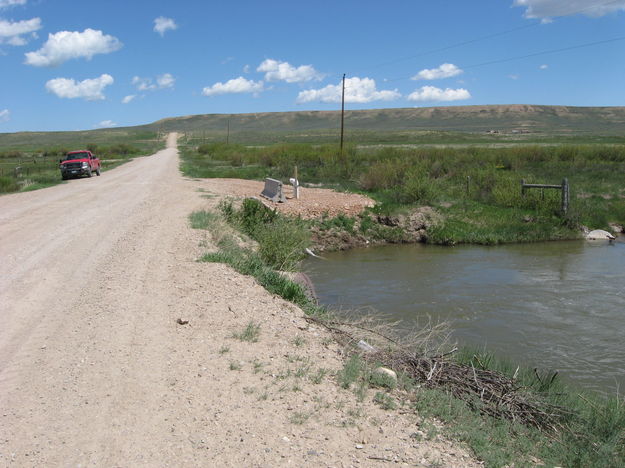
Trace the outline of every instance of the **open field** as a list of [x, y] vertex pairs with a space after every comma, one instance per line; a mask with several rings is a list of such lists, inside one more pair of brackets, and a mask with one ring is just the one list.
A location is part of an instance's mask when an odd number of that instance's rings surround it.
[[[394, 216], [424, 205], [433, 206], [443, 217], [443, 222], [428, 230], [427, 241], [441, 244], [468, 243], [490, 244], [579, 238], [583, 227], [611, 230], [610, 224], [625, 225], [625, 187], [622, 182], [625, 171], [625, 147], [620, 145], [595, 145], [521, 146], [509, 148], [487, 148], [475, 146], [460, 148], [400, 148], [394, 147], [360, 148], [348, 145], [342, 158], [336, 146], [328, 145], [283, 144], [264, 147], [247, 147], [236, 145], [213, 144], [196, 147], [190, 146], [183, 150], [183, 172], [194, 177], [222, 177], [259, 179], [271, 177], [287, 181], [298, 165], [300, 181], [362, 192], [378, 201], [378, 205], [369, 212], [373, 216]], [[561, 213], [560, 193], [556, 190], [521, 193], [521, 179], [529, 183], [558, 184], [567, 177], [571, 188], [571, 203], [567, 215]]]
[[61, 179], [58, 167], [59, 161], [68, 151], [85, 148], [91, 150], [102, 160], [102, 171], [111, 169], [135, 157], [151, 153], [162, 146], [163, 142], [155, 139], [151, 140], [142, 139], [145, 135], [134, 134], [134, 139], [129, 138], [122, 142], [114, 139], [115, 135], [106, 134], [106, 138], [112, 138], [104, 144], [98, 144], [89, 139], [87, 144], [82, 136], [74, 134], [67, 134], [62, 138], [57, 138], [51, 134], [42, 134], [25, 143], [15, 146], [11, 149], [0, 149], [0, 194], [39, 189], [61, 183]]
[[72, 148], [85, 148], [90, 145], [99, 145], [104, 146], [116, 144], [131, 144], [147, 151], [153, 148], [164, 137], [153, 131], [139, 131], [132, 128], [115, 128], [83, 131], [49, 132], [30, 132], [0, 133], [0, 151], [18, 150], [29, 152], [41, 152], [49, 148], [63, 149]]

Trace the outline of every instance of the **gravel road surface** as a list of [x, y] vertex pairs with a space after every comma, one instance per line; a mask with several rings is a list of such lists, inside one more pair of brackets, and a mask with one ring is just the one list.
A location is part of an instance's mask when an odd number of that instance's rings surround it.
[[[0, 197], [0, 466], [134, 467], [229, 466], [388, 466], [389, 462], [418, 466], [479, 466], [465, 449], [431, 433], [418, 416], [387, 411], [372, 403], [374, 391], [360, 401], [351, 390], [340, 389], [332, 375], [342, 366], [340, 351], [320, 329], [307, 325], [300, 310], [223, 265], [196, 262], [212, 241], [207, 233], [188, 228], [188, 215], [194, 210], [214, 207], [222, 194], [211, 190], [211, 182], [184, 179], [179, 173], [175, 134], [169, 135], [167, 149], [88, 179], [77, 179], [48, 189]], [[258, 342], [243, 342], [233, 337], [253, 321], [260, 329]]]

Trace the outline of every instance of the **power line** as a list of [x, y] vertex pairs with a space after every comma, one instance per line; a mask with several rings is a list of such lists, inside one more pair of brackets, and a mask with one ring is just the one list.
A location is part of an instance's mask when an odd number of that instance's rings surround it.
[[624, 36], [614, 38], [586, 43], [567, 47], [544, 51], [523, 55], [490, 61], [464, 67], [464, 69], [475, 68], [488, 65], [507, 62], [521, 59], [550, 54], [583, 48], [603, 44], [625, 40], [625, 36]]
[[541, 24], [539, 23], [533, 23], [519, 27], [468, 40], [423, 52], [413, 55], [396, 59], [391, 61], [386, 62], [364, 69], [357, 70], [357, 72], [372, 70], [386, 66], [410, 60], [424, 56], [448, 50], [470, 44], [497, 37], [521, 30], [532, 28]]
[[[358, 73], [365, 71], [373, 70], [398, 63], [433, 54], [494, 38], [503, 36], [511, 33], [536, 27], [542, 25], [542, 22], [536, 22], [534, 23], [525, 25], [463, 41], [445, 46], [422, 52], [410, 56], [402, 57], [365, 68], [355, 70], [352, 75]], [[576, 10], [570, 11], [560, 16], [570, 16], [583, 13], [598, 7], [604, 7], [613, 4], [620, 3], [624, 0], [609, 0], [604, 2]], [[406, 78], [401, 78], [386, 81], [393, 81], [402, 80]], [[503, 59], [500, 61], [509, 61], [515, 59]], [[568, 50], [570, 48], [565, 48], [561, 51]], [[480, 65], [470, 66], [472, 67], [482, 66]], [[494, 61], [491, 63], [498, 63], [498, 61]], [[611, 39], [604, 42], [611, 42]], [[603, 40], [596, 43], [603, 43]], [[579, 48], [577, 45], [572, 48]], [[534, 56], [532, 53], [528, 57]], [[579, 47], [585, 47], [585, 44]], [[521, 56], [523, 59], [525, 56]]]
[[[542, 51], [528, 54], [493, 60], [476, 64], [461, 67], [463, 70], [485, 66], [499, 63], [503, 63], [528, 58], [557, 53], [572, 50], [590, 47], [597, 45], [621, 41], [625, 40], [625, 36], [620, 36], [620, 37], [580, 44], [561, 48]], [[411, 77], [400, 77], [384, 81], [387, 83], [411, 79]]]

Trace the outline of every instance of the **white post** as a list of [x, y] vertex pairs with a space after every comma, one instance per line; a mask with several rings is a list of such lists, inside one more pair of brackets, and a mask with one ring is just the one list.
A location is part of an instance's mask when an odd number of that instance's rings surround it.
[[293, 184], [295, 196], [296, 199], [299, 199], [299, 188], [298, 173], [298, 169], [296, 165], [294, 168], [294, 180]]

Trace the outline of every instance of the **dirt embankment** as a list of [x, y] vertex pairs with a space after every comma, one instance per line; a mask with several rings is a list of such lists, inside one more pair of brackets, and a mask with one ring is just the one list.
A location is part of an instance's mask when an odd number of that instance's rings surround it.
[[[428, 228], [440, 222], [440, 215], [430, 207], [421, 207], [408, 213], [395, 215], [366, 215], [366, 219], [361, 216], [366, 209], [375, 206], [375, 200], [360, 194], [348, 193], [319, 188], [300, 187], [300, 199], [295, 199], [291, 186], [285, 186], [287, 203], [274, 203], [259, 197], [265, 183], [257, 181], [237, 179], [211, 179], [207, 187], [223, 196], [239, 198], [255, 197], [260, 199], [265, 205], [285, 215], [299, 217], [303, 219], [320, 221], [319, 225], [314, 225], [311, 230], [313, 246], [316, 251], [335, 250], [344, 250], [376, 244], [389, 243], [413, 243], [425, 241]], [[355, 219], [354, 225], [343, 225], [329, 221], [341, 215]]]
[[[300, 198], [296, 199], [292, 191], [292, 187], [287, 185], [284, 187], [287, 203], [272, 203], [264, 199], [262, 201], [273, 208], [286, 215], [299, 216], [304, 219], [318, 219], [322, 217], [334, 217], [340, 214], [355, 216], [361, 213], [365, 208], [374, 206], [375, 202], [366, 196], [358, 194], [337, 192], [326, 189], [307, 187], [300, 187]], [[239, 179], [212, 179], [202, 182], [208, 189], [223, 196], [228, 196], [244, 198], [249, 197], [259, 197], [264, 187], [264, 182]]]
[[[410, 412], [386, 411], [373, 402], [374, 390], [368, 390], [362, 398], [336, 384], [336, 372], [343, 367], [343, 355], [323, 329], [307, 324], [301, 310], [261, 288], [252, 278], [240, 275], [225, 265], [196, 262], [204, 251], [215, 246], [209, 235], [190, 229], [187, 216], [196, 209], [214, 209], [226, 192], [222, 181], [187, 181], [180, 176], [174, 136], [166, 150], [107, 172], [97, 178], [75, 180], [49, 189], [0, 197], [0, 432], [0, 465], [12, 467], [69, 466], [257, 466], [389, 466], [389, 462], [412, 466], [479, 466], [466, 449], [432, 432], [436, 424]], [[253, 341], [243, 340], [251, 323], [258, 332]]]

